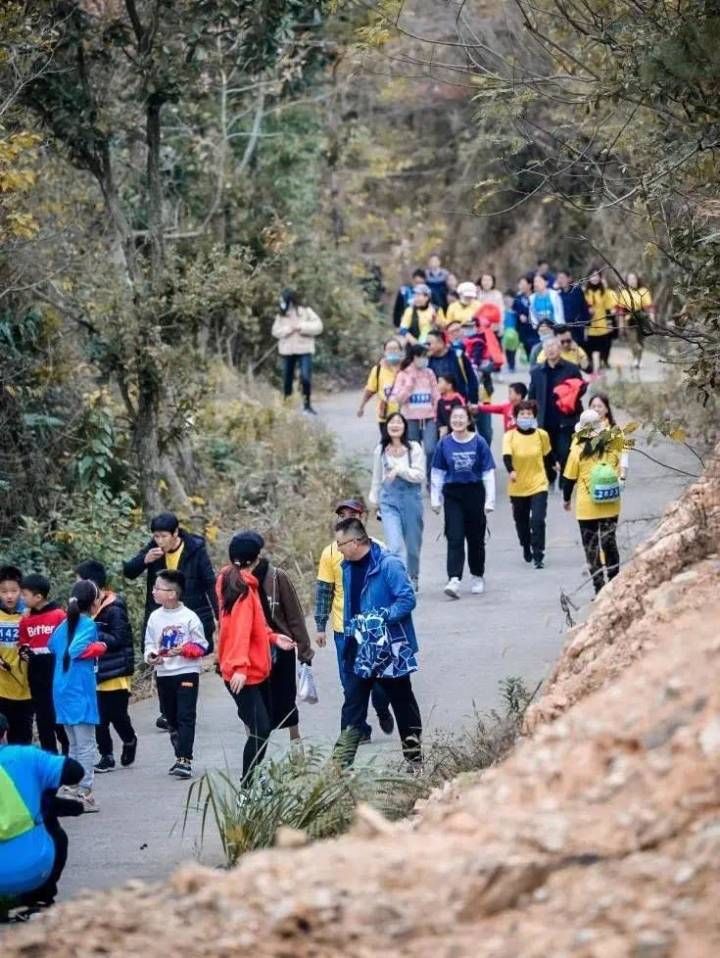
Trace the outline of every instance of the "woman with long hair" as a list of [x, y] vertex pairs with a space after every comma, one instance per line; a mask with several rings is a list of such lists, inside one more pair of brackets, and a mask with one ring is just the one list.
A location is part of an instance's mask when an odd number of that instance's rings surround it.
[[585, 289], [585, 296], [590, 312], [590, 323], [586, 330], [586, 350], [590, 357], [591, 371], [595, 370], [595, 354], [598, 355], [599, 370], [608, 369], [610, 352], [614, 335], [613, 312], [616, 305], [616, 298], [614, 293], [607, 285], [599, 269], [593, 268], [590, 273]]
[[448, 581], [444, 591], [452, 599], [460, 598], [460, 585], [465, 562], [467, 542], [467, 559], [471, 575], [471, 592], [478, 595], [484, 592], [486, 513], [495, 510], [495, 464], [489, 447], [485, 440], [474, 432], [471, 414], [467, 407], [457, 406], [450, 413], [450, 433], [441, 440], [436, 449], [431, 472], [431, 501], [433, 510], [437, 512], [444, 506]]
[[285, 571], [273, 565], [263, 553], [265, 542], [263, 537], [257, 532], [249, 530], [235, 535], [233, 542], [233, 552], [241, 570], [251, 573], [259, 585], [258, 594], [267, 625], [273, 633], [291, 636], [297, 648], [297, 659], [295, 648], [287, 650], [277, 646], [273, 649], [270, 679], [270, 696], [272, 729], [288, 728], [291, 742], [300, 740], [299, 717], [296, 701], [297, 693], [296, 660], [309, 665], [314, 655], [305, 623], [305, 614], [291, 579]]
[[402, 559], [406, 566], [414, 588], [418, 592], [420, 557], [424, 525], [423, 516], [422, 488], [426, 475], [426, 460], [422, 446], [416, 441], [409, 440], [408, 423], [400, 413], [393, 413], [388, 420], [386, 435], [375, 449], [372, 482], [369, 498], [371, 504], [381, 509], [384, 533], [389, 550]]
[[[423, 447], [427, 463], [431, 462], [437, 440], [436, 414], [439, 397], [438, 383], [434, 372], [430, 369], [426, 346], [415, 344], [407, 348], [407, 354], [401, 365], [391, 393], [391, 402], [400, 405], [400, 411], [407, 423], [408, 440], [420, 443]], [[429, 484], [429, 468], [427, 478]]]
[[595, 592], [599, 593], [605, 584], [619, 574], [620, 560], [616, 536], [617, 524], [621, 508], [621, 485], [619, 477], [620, 463], [624, 447], [623, 434], [617, 427], [605, 424], [595, 410], [589, 409], [581, 414], [564, 471], [563, 497], [565, 510], [570, 511], [573, 491], [576, 487], [576, 516], [589, 571]]
[[274, 633], [267, 624], [259, 594], [259, 583], [253, 574], [242, 566], [247, 558], [242, 534], [235, 534], [229, 545], [230, 564], [221, 570], [217, 580], [217, 591], [219, 606], [219, 633], [217, 649], [218, 668], [227, 688], [235, 703], [238, 715], [249, 731], [243, 754], [242, 783], [248, 785], [265, 756], [272, 727], [272, 709], [269, 680], [272, 665], [271, 644], [287, 651], [295, 650], [295, 643], [287, 636]]
[[623, 449], [620, 460], [620, 465], [619, 476], [621, 482], [626, 481], [629, 465], [629, 452], [633, 445], [632, 441], [627, 439], [624, 433], [617, 423], [612, 409], [610, 397], [605, 392], [595, 391], [590, 399], [588, 408], [596, 412], [600, 418], [604, 428], [614, 428], [620, 430], [623, 438]]
[[419, 283], [413, 289], [412, 305], [408, 306], [403, 315], [398, 332], [404, 344], [424, 343], [430, 330], [443, 325], [444, 321], [443, 309], [435, 307], [432, 301], [430, 287], [424, 283]]
[[478, 313], [482, 315], [493, 328], [501, 328], [505, 306], [504, 298], [502, 292], [496, 288], [496, 277], [491, 273], [485, 272], [477, 279], [477, 299], [479, 303]]
[[100, 723], [96, 687], [96, 659], [106, 653], [107, 645], [98, 640], [98, 630], [93, 618], [100, 606], [100, 593], [95, 583], [89, 580], [79, 580], [73, 587], [68, 604], [66, 619], [53, 631], [48, 646], [54, 657], [53, 698], [57, 722], [64, 726], [69, 742], [69, 757], [79, 762], [83, 767], [84, 775], [77, 788], [77, 798], [81, 801], [86, 812], [96, 812], [100, 809], [93, 794], [94, 770], [96, 755], [96, 726]]

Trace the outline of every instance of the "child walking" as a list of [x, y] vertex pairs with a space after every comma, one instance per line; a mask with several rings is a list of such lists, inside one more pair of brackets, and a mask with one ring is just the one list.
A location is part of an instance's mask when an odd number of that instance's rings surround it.
[[22, 572], [16, 567], [7, 565], [0, 568], [0, 714], [4, 714], [8, 722], [7, 742], [12, 745], [28, 745], [32, 743], [32, 732], [33, 712], [28, 680], [27, 663], [20, 658], [18, 647], [19, 624], [24, 610], [21, 595]]
[[99, 591], [93, 582], [81, 580], [73, 586], [65, 620], [55, 629], [50, 638], [49, 647], [54, 656], [53, 697], [57, 722], [63, 725], [69, 742], [69, 756], [82, 764], [84, 775], [77, 788], [77, 796], [86, 812], [98, 812], [99, 808], [93, 793], [94, 771], [96, 753], [95, 728], [99, 722], [96, 688], [97, 658], [102, 656], [107, 648], [104, 642], [98, 641], [98, 632], [92, 617], [99, 606]]
[[185, 578], [182, 572], [175, 570], [164, 570], [158, 574], [153, 589], [153, 599], [161, 606], [149, 615], [146, 629], [144, 651], [144, 660], [155, 668], [161, 710], [168, 723], [175, 759], [169, 770], [169, 774], [181, 779], [189, 779], [192, 775], [192, 764], [201, 660], [209, 648], [202, 623], [197, 614], [185, 606], [182, 601]]

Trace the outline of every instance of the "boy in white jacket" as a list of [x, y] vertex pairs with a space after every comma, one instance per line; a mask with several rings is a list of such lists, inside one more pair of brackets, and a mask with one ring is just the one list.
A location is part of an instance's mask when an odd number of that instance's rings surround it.
[[149, 616], [145, 633], [144, 660], [155, 668], [161, 710], [167, 719], [176, 759], [169, 770], [169, 774], [185, 780], [192, 776], [192, 761], [201, 660], [209, 648], [201, 621], [195, 612], [183, 605], [182, 596], [185, 583], [183, 572], [165, 569], [157, 578], [153, 590], [153, 598], [161, 606]]

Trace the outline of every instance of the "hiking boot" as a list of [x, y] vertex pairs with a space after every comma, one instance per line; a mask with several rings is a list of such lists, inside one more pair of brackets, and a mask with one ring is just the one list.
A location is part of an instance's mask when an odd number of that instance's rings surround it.
[[483, 594], [485, 591], [485, 587], [484, 578], [481, 576], [471, 576], [471, 593], [475, 595]]
[[389, 735], [393, 734], [394, 728], [394, 720], [392, 715], [389, 711], [381, 715], [378, 712], [378, 720], [381, 729], [385, 735]]
[[544, 560], [542, 555], [535, 557], [534, 562], [534, 567], [537, 569], [544, 569]]
[[113, 755], [103, 755], [94, 767], [95, 772], [99, 773], [112, 772], [115, 768], [115, 761]]
[[456, 577], [451, 577], [444, 589], [445, 594], [452, 599], [460, 599], [460, 579]]
[[161, 714], [156, 720], [155, 724], [157, 728], [163, 731], [169, 731], [169, 725], [167, 720], [164, 715]]
[[525, 545], [527, 546], [523, 546], [523, 555], [524, 559], [527, 563], [531, 563], [533, 560], [533, 556], [532, 551], [530, 545]]
[[182, 779], [190, 779], [192, 776], [192, 770], [191, 761], [184, 759], [179, 759], [175, 764], [171, 773], [176, 777]]
[[137, 736], [131, 742], [123, 744], [120, 762], [123, 767], [127, 767], [133, 764], [135, 760], [138, 741]]
[[76, 795], [74, 797], [82, 803], [84, 813], [90, 813], [99, 812], [100, 809], [98, 804], [92, 791], [88, 789], [79, 788]]

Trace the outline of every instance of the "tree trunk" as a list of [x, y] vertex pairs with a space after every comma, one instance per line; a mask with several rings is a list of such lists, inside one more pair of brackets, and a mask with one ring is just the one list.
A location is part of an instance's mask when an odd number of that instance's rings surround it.
[[158, 417], [159, 391], [157, 382], [152, 370], [140, 368], [137, 407], [137, 412], [132, 431], [133, 435], [133, 446], [138, 469], [138, 484], [144, 509], [149, 514], [157, 513], [162, 509], [163, 503], [159, 485], [161, 477], [161, 459], [159, 447], [159, 421]]
[[163, 100], [158, 96], [149, 96], [146, 113], [147, 170], [148, 222], [148, 235], [150, 250], [151, 287], [155, 293], [162, 289], [165, 259], [163, 225], [163, 207], [160, 162], [161, 131], [160, 116]]

